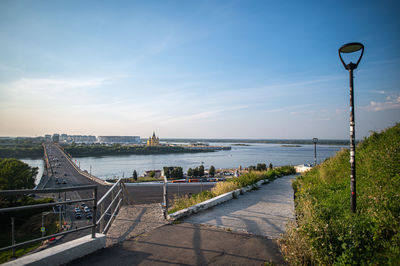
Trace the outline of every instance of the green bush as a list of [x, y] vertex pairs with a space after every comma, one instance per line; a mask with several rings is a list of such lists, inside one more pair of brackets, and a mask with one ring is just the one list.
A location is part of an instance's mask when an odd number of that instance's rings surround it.
[[297, 179], [293, 184], [296, 200], [297, 227], [293, 224], [289, 229], [286, 236], [281, 242], [281, 247], [287, 260], [292, 264], [318, 264], [329, 265], [366, 264], [370, 265], [387, 264], [400, 264], [400, 123], [381, 133], [374, 133], [358, 145], [356, 153], [357, 203], [357, 213], [353, 214], [350, 210], [350, 177], [349, 154], [348, 150], [339, 151], [336, 155]]

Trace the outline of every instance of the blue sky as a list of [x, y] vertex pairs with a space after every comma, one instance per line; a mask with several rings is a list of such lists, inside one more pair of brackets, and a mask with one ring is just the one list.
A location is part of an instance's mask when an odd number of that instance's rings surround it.
[[400, 121], [400, 5], [398, 1], [13, 1], [1, 0], [0, 5], [0, 136], [36, 136], [53, 133], [108, 135], [139, 135], [146, 138], [155, 130], [160, 137], [227, 138], [320, 138], [347, 139], [349, 135], [349, 95], [348, 74], [339, 61], [337, 49], [345, 43], [355, 41], [365, 43], [365, 54], [355, 74], [356, 138], [368, 136], [370, 130], [381, 130]]

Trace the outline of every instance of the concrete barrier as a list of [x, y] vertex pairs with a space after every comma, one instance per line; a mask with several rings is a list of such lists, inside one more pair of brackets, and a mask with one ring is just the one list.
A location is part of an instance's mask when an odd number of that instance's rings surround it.
[[106, 247], [106, 236], [103, 234], [96, 234], [96, 238], [91, 238], [91, 235], [85, 236], [81, 238], [70, 241], [66, 243], [55, 246], [33, 254], [28, 255], [6, 263], [2, 265], [12, 266], [23, 265], [52, 265], [52, 266], [65, 264], [71, 261], [87, 255]]
[[194, 213], [198, 213], [200, 211], [205, 210], [212, 207], [232, 199], [234, 198], [238, 198], [240, 194], [242, 194], [251, 190], [255, 188], [253, 187], [258, 187], [263, 184], [269, 183], [269, 181], [267, 180], [260, 180], [254, 185], [249, 186], [234, 190], [213, 198], [197, 204], [187, 208], [168, 215], [169, 220], [176, 220], [190, 215]]

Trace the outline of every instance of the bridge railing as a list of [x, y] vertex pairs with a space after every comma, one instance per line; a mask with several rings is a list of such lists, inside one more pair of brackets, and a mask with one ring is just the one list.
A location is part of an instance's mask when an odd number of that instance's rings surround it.
[[[91, 232], [92, 238], [95, 238], [96, 229], [97, 223], [96, 224], [97, 193], [97, 185], [89, 185], [85, 186], [81, 186], [62, 188], [46, 189], [26, 190], [6, 190], [0, 191], [0, 197], [15, 196], [19, 195], [40, 194], [74, 191], [90, 190], [94, 191], [91, 198], [87, 198], [75, 200], [66, 200], [58, 202], [29, 205], [13, 207], [3, 208], [0, 209], [0, 214], [3, 213], [21, 211], [46, 207], [50, 207], [58, 205], [64, 205], [65, 209], [67, 204], [90, 201], [94, 202], [93, 203], [93, 213], [92, 224], [74, 229], [33, 239], [19, 243], [15, 242], [14, 237], [12, 240], [12, 245], [5, 247], [0, 248], [0, 252], [12, 249], [13, 251], [13, 255], [15, 255], [15, 248], [29, 244], [49, 239], [55, 237], [64, 235], [91, 228]], [[61, 223], [60, 226], [61, 229]]]
[[100, 211], [99, 218], [96, 223], [99, 227], [99, 232], [106, 234], [122, 205], [124, 201], [129, 205], [128, 193], [122, 180], [123, 179], [118, 179], [116, 183], [104, 194], [102, 198], [98, 201], [97, 206]]

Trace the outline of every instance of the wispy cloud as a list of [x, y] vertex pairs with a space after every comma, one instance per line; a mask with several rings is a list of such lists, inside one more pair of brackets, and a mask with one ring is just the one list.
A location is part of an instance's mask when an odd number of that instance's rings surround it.
[[371, 101], [369, 106], [366, 106], [362, 108], [371, 111], [376, 111], [391, 110], [400, 109], [400, 96], [398, 95], [394, 95], [394, 94], [386, 97], [385, 101], [380, 102], [378, 101]]

